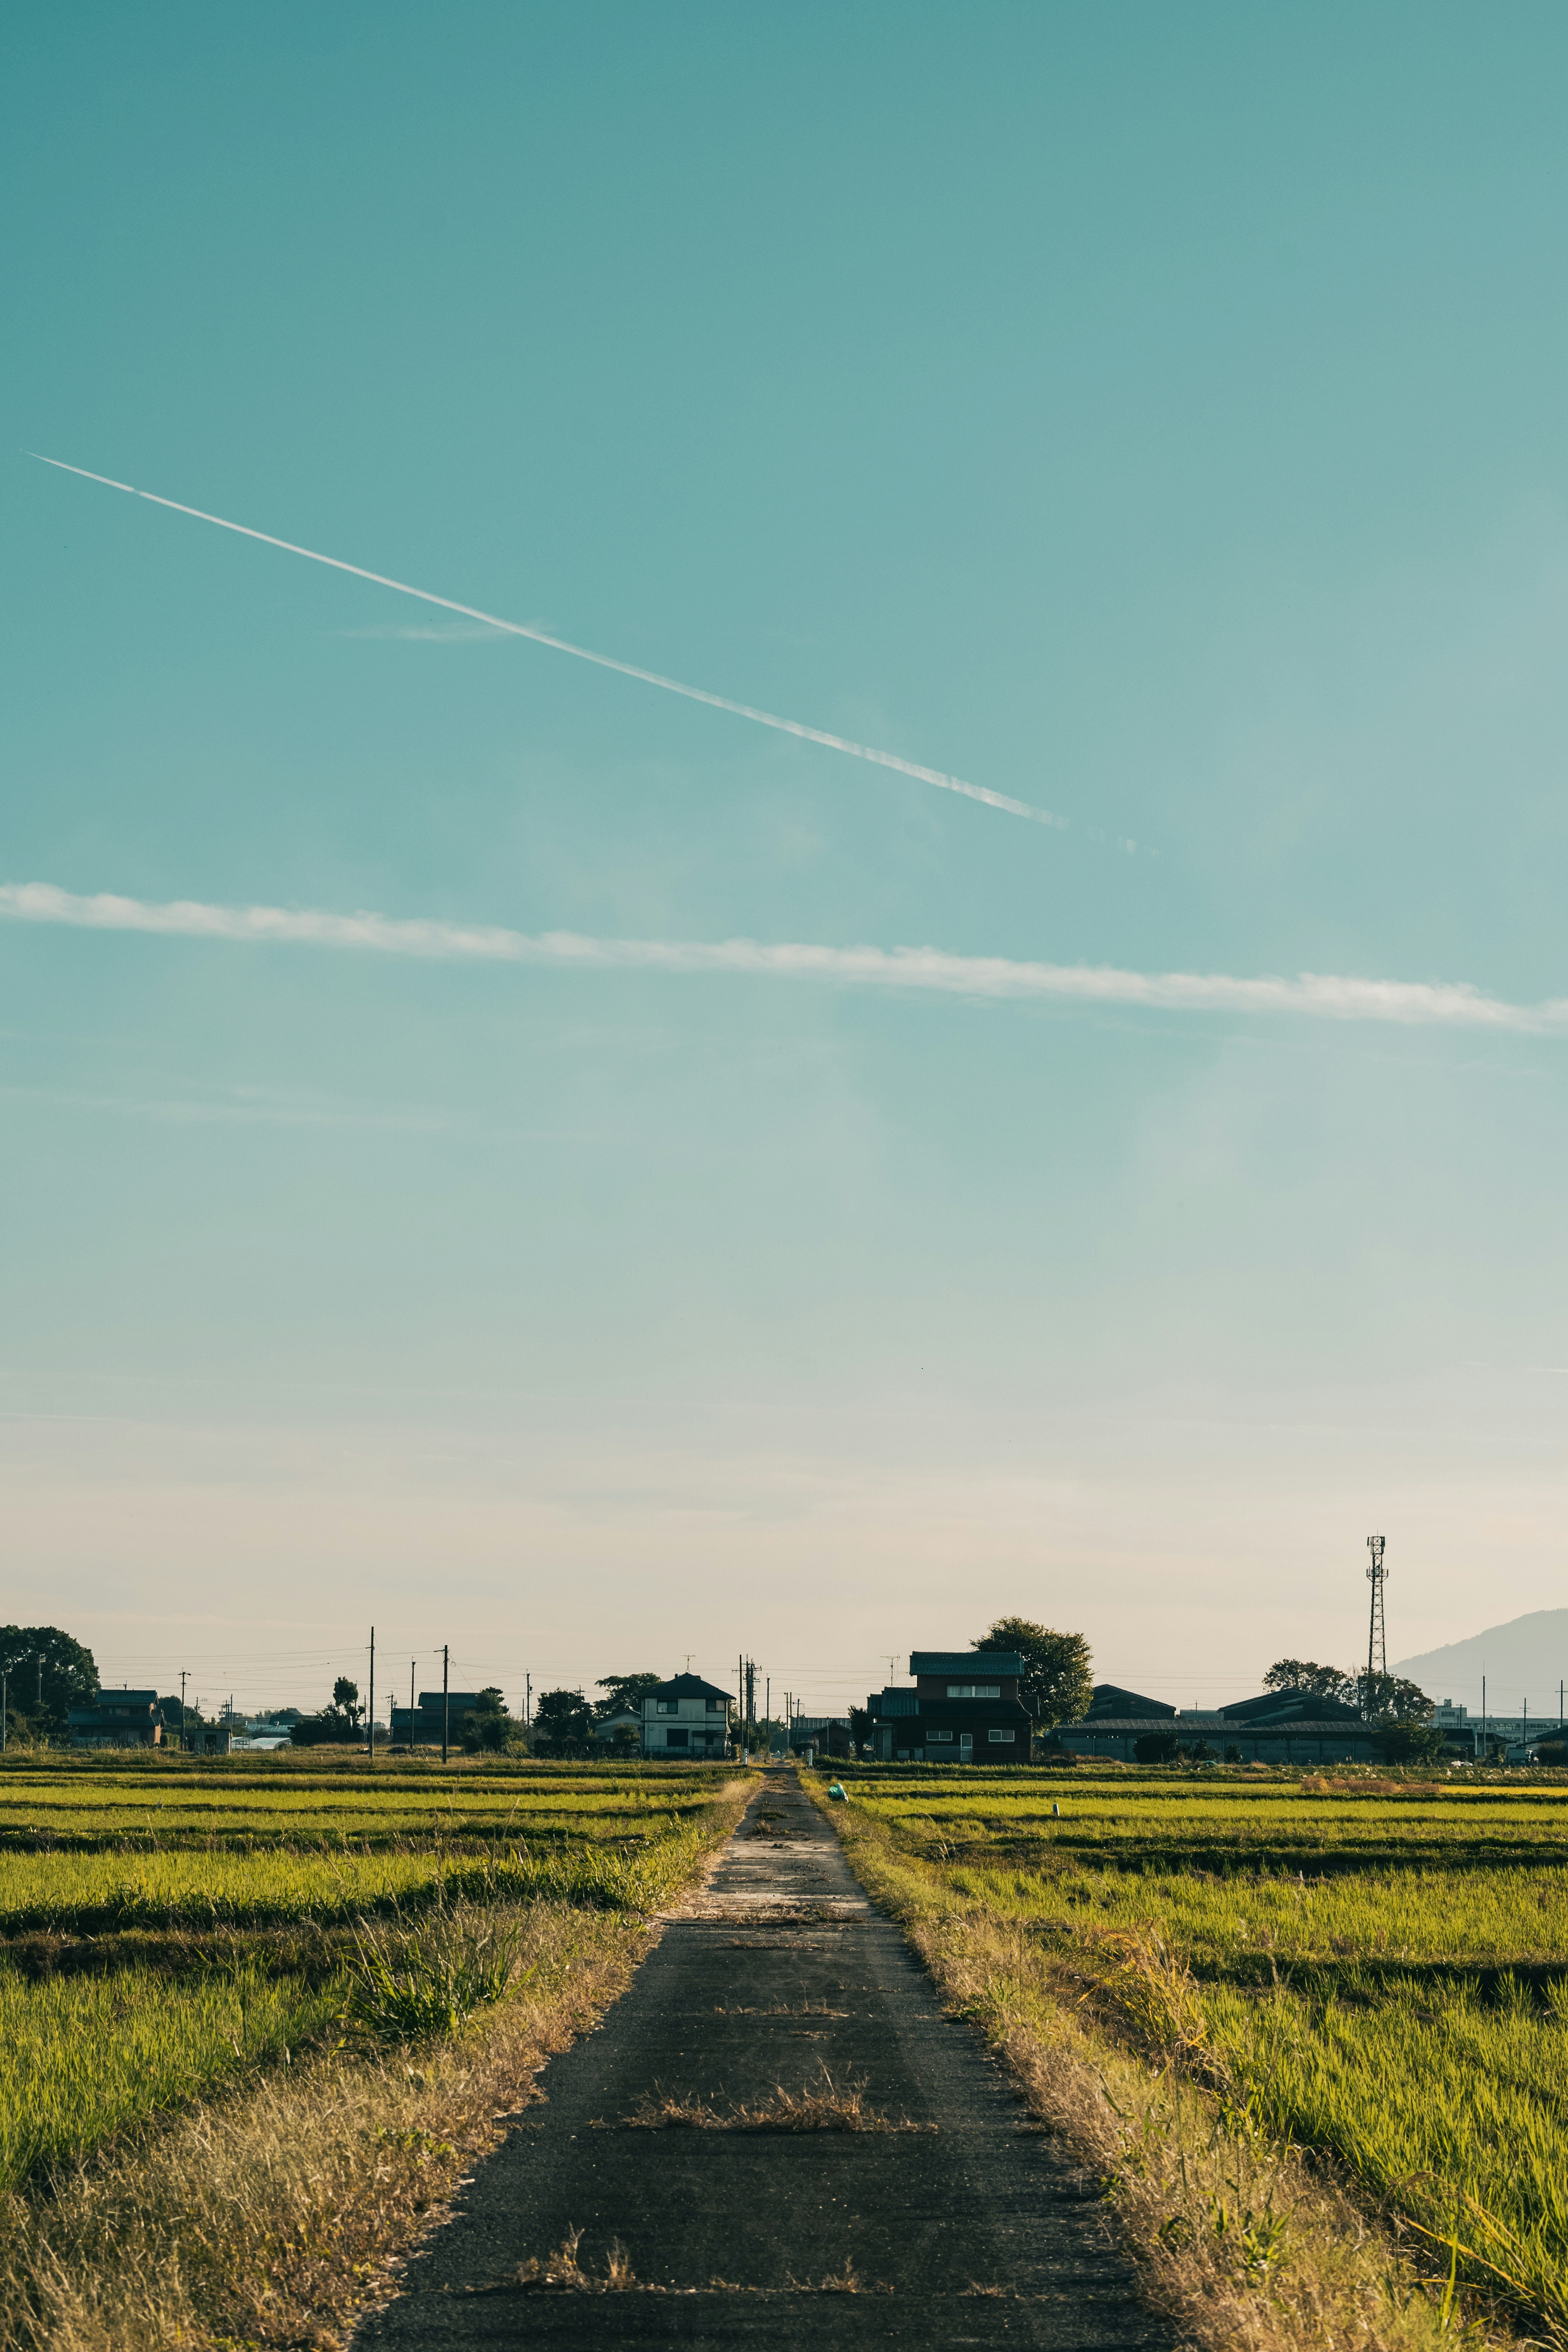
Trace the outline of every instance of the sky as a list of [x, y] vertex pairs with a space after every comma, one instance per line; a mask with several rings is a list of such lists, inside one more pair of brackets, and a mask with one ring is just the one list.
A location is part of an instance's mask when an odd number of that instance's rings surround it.
[[[1423, 1653], [1563, 1598], [1568, 667], [1568, 18], [1550, 5], [16, 5], [3, 32], [0, 396], [0, 1437], [6, 1528], [0, 1617], [72, 1630], [110, 1679], [308, 1706], [378, 1644], [379, 1677], [538, 1689], [646, 1668], [731, 1677], [738, 1653], [809, 1711], [831, 1711], [1007, 1612], [1086, 1633], [1099, 1676], [1189, 1706], [1246, 1695], [1276, 1656], [1364, 1657], [1367, 1534], [1386, 1536], [1390, 1655]], [[1043, 824], [40, 464], [35, 451], [1045, 813]]]

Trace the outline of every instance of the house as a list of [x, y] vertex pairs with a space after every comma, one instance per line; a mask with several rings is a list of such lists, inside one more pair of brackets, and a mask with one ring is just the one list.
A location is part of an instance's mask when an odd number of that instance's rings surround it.
[[1175, 1720], [1177, 1711], [1175, 1707], [1111, 1684], [1101, 1684], [1093, 1686], [1090, 1706], [1083, 1720], [1089, 1722], [1110, 1717]]
[[641, 1727], [644, 1757], [654, 1759], [675, 1760], [725, 1757], [728, 1747], [730, 1694], [694, 1675], [685, 1672], [643, 1694]]
[[640, 1740], [643, 1731], [643, 1720], [641, 1715], [630, 1708], [621, 1708], [612, 1715], [595, 1722], [592, 1737], [596, 1743], [611, 1748], [629, 1744], [621, 1735], [627, 1732]]
[[956, 1653], [915, 1652], [909, 1661], [915, 1687], [888, 1686], [869, 1696], [873, 1752], [879, 1760], [1026, 1765], [1031, 1759], [1032, 1722], [1018, 1694], [1026, 1662], [1017, 1653], [965, 1651]]
[[801, 1753], [809, 1748], [830, 1757], [851, 1758], [854, 1752], [849, 1717], [816, 1717], [797, 1714], [789, 1727], [789, 1741], [791, 1752]]
[[99, 1688], [90, 1703], [68, 1708], [68, 1731], [71, 1747], [83, 1748], [156, 1747], [162, 1743], [162, 1722], [155, 1689], [106, 1689]]
[[1090, 1709], [1079, 1722], [1059, 1726], [1056, 1737], [1061, 1747], [1082, 1756], [1135, 1761], [1140, 1742], [1157, 1738], [1191, 1748], [1204, 1742], [1218, 1759], [1289, 1764], [1377, 1760], [1374, 1728], [1352, 1706], [1300, 1691], [1272, 1692], [1216, 1710], [1177, 1710], [1109, 1685], [1097, 1685]]
[[444, 1694], [441, 1690], [419, 1692], [416, 1709], [393, 1705], [390, 1711], [390, 1738], [392, 1742], [406, 1745], [440, 1745], [444, 1738], [444, 1723], [450, 1719], [450, 1743], [461, 1745], [462, 1718], [477, 1707], [480, 1693], [450, 1691]]

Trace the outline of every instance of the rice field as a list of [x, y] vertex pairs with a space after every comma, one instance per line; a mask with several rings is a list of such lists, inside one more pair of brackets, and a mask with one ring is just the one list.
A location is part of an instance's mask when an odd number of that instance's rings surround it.
[[1019, 1923], [1071, 1987], [1141, 1980], [1147, 1996], [1123, 2010], [1127, 2031], [1176, 2049], [1257, 2128], [1333, 2154], [1375, 2200], [1391, 2200], [1440, 2268], [1568, 2329], [1568, 1777], [1468, 1774], [1433, 1780], [1089, 1769], [1044, 1772], [856, 1771], [846, 1780], [852, 1807], [907, 1878], [913, 1898]]
[[97, 1851], [120, 1846], [247, 1851], [279, 1840], [297, 1849], [393, 1848], [404, 1843], [490, 1846], [509, 1842], [660, 1835], [674, 1822], [699, 1816], [722, 1772], [716, 1768], [658, 1768], [642, 1772], [548, 1767], [482, 1772], [465, 1767], [445, 1775], [425, 1765], [355, 1765], [325, 1770], [283, 1758], [267, 1765], [225, 1760], [204, 1764], [172, 1757], [128, 1768], [0, 1764], [0, 1853], [49, 1849]]
[[721, 1769], [457, 1770], [444, 1780], [422, 1766], [305, 1771], [293, 1760], [279, 1765], [67, 1761], [53, 1769], [32, 1756], [0, 1767], [0, 2191], [130, 2131], [147, 2133], [160, 2115], [231, 2078], [291, 2063], [297, 2051], [330, 2049], [342, 2023], [354, 1953], [371, 1935], [383, 1953], [426, 1951], [443, 1922], [476, 1916], [523, 1922], [544, 1904], [586, 1912], [643, 1914], [672, 1896], [702, 1856], [727, 1775]]

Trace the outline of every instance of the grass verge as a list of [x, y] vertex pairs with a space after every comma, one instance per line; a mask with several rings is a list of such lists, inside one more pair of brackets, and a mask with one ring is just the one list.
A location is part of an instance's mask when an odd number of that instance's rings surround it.
[[[1075, 1946], [1044, 1945], [1026, 1922], [1007, 1919], [945, 1885], [939, 1872], [901, 1852], [887, 1830], [854, 1806], [831, 1805], [809, 1774], [803, 1784], [837, 1832], [862, 1884], [899, 1919], [955, 2011], [973, 2021], [1009, 2067], [1041, 2125], [1063, 2137], [1104, 2181], [1152, 2299], [1179, 2320], [1192, 2341], [1218, 2352], [1313, 2352], [1353, 2345], [1362, 2352], [1422, 2352], [1521, 2343], [1500, 2318], [1464, 2310], [1442, 2261], [1403, 2249], [1376, 2216], [1302, 2149], [1276, 2138], [1251, 2107], [1230, 2092], [1183, 1966], [1155, 1944], [1090, 1932]], [[1553, 2329], [1531, 2341], [1563, 2343]]]

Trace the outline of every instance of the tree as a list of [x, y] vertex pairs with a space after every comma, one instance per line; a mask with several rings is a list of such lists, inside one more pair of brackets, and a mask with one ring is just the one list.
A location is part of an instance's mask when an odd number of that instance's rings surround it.
[[871, 1739], [873, 1720], [869, 1708], [852, 1706], [848, 1711], [852, 1746], [855, 1756], [859, 1757]]
[[1038, 1727], [1049, 1730], [1060, 1723], [1078, 1721], [1088, 1712], [1092, 1692], [1091, 1652], [1082, 1634], [1059, 1633], [1020, 1617], [1005, 1617], [994, 1622], [984, 1637], [971, 1643], [973, 1650], [1011, 1650], [1022, 1655], [1026, 1668], [1019, 1685], [1019, 1699]]
[[1385, 1724], [1396, 1722], [1426, 1725], [1430, 1721], [1435, 1703], [1413, 1682], [1406, 1678], [1376, 1674], [1368, 1675], [1364, 1671], [1354, 1678], [1354, 1686], [1346, 1695], [1349, 1703], [1355, 1704], [1369, 1721]]
[[581, 1689], [559, 1688], [541, 1693], [534, 1714], [535, 1747], [539, 1753], [555, 1756], [582, 1755], [590, 1752], [596, 1717]]
[[515, 1723], [506, 1707], [503, 1694], [497, 1686], [487, 1686], [477, 1695], [474, 1707], [462, 1717], [460, 1734], [465, 1752], [505, 1753], [510, 1747], [522, 1745], [522, 1727]]
[[290, 1727], [290, 1744], [305, 1747], [325, 1744], [355, 1744], [363, 1737], [360, 1723], [364, 1712], [357, 1684], [346, 1676], [340, 1676], [334, 1682], [331, 1705], [312, 1716], [302, 1717]]
[[1262, 1677], [1265, 1691], [1295, 1692], [1354, 1704], [1354, 1677], [1338, 1667], [1298, 1659], [1283, 1659], [1273, 1664]]
[[91, 1652], [56, 1626], [0, 1626], [0, 1668], [7, 1676], [8, 1710], [14, 1718], [22, 1717], [35, 1738], [65, 1732], [69, 1706], [89, 1703], [99, 1687], [99, 1676]]
[[334, 1683], [332, 1694], [333, 1709], [344, 1715], [351, 1725], [357, 1727], [364, 1712], [359, 1697], [359, 1688], [356, 1683], [345, 1676], [340, 1676]]
[[1418, 1720], [1393, 1720], [1385, 1724], [1375, 1736], [1374, 1743], [1385, 1761], [1392, 1764], [1435, 1762], [1448, 1754], [1447, 1742], [1441, 1730], [1427, 1722]]
[[653, 1672], [640, 1672], [601, 1678], [594, 1687], [605, 1693], [605, 1697], [593, 1703], [593, 1712], [601, 1721], [628, 1711], [641, 1718], [644, 1696], [661, 1685], [665, 1677]]
[[611, 1746], [613, 1753], [620, 1758], [628, 1758], [640, 1752], [642, 1746], [641, 1731], [635, 1727], [624, 1722], [617, 1724], [612, 1737]]

